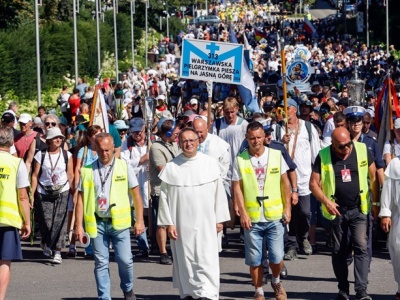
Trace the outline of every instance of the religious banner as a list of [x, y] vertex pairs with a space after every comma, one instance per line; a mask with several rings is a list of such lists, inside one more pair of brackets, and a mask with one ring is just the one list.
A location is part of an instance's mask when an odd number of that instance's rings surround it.
[[223, 83], [240, 85], [242, 82], [243, 45], [223, 42], [218, 42], [201, 40], [183, 39], [180, 73], [180, 77], [189, 79], [218, 82]]
[[302, 58], [299, 54], [287, 65], [286, 73], [287, 77], [288, 90], [294, 90], [295, 86], [300, 92], [306, 92], [310, 90], [310, 84], [308, 81], [311, 75], [311, 68], [307, 60]]

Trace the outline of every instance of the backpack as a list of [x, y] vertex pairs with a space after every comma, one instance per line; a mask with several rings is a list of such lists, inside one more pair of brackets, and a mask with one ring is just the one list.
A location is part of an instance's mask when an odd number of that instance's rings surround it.
[[[216, 124], [217, 134], [219, 137], [219, 134], [222, 122], [222, 118], [219, 118], [215, 120]], [[240, 117], [238, 117], [239, 120], [237, 125], [241, 125], [244, 119]]]
[[[305, 121], [305, 124], [308, 134], [310, 144], [312, 141], [312, 130], [311, 126], [313, 125], [311, 122], [307, 121]], [[275, 128], [276, 141], [281, 141], [281, 132], [282, 128], [281, 125], [277, 124], [277, 126]]]

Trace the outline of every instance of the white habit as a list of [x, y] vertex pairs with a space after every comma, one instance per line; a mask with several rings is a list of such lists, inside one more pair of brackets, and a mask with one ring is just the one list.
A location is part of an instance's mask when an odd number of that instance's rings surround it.
[[398, 292], [400, 292], [400, 161], [399, 156], [393, 159], [392, 159], [385, 171], [385, 180], [381, 195], [381, 208], [379, 216], [382, 217], [391, 217], [391, 227], [389, 232], [387, 245], [389, 250], [394, 272], [395, 280], [398, 285]]
[[158, 177], [162, 180], [159, 206], [158, 221], [159, 226], [175, 225], [178, 236], [176, 241], [171, 240], [171, 246], [173, 257], [173, 279], [174, 287], [179, 288], [181, 299], [188, 296], [197, 297], [204, 297], [215, 300], [219, 298], [220, 275], [216, 224], [230, 220], [228, 204], [222, 180], [220, 167], [215, 159], [198, 152], [193, 158], [188, 158], [181, 154], [167, 164]]

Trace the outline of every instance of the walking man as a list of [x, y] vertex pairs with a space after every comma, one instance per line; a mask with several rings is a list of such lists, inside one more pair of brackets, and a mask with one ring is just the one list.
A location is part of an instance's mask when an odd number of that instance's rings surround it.
[[171, 240], [171, 248], [173, 256], [173, 285], [179, 289], [181, 299], [204, 299], [215, 300], [219, 299], [219, 280], [220, 276], [218, 250], [218, 242], [217, 233], [222, 230], [222, 223], [230, 219], [228, 205], [221, 175], [221, 168], [214, 158], [197, 151], [199, 144], [199, 137], [192, 128], [186, 128], [181, 131], [179, 141], [182, 153], [167, 164], [158, 177], [162, 180], [158, 218], [158, 226], [167, 227], [167, 233]]
[[370, 211], [368, 177], [372, 188], [374, 187], [376, 169], [373, 156], [364, 143], [352, 141], [348, 130], [341, 127], [335, 129], [332, 134], [332, 145], [322, 149], [316, 159], [310, 181], [310, 189], [315, 196], [322, 204], [322, 213], [326, 219], [331, 220], [331, 224], [334, 246], [332, 256], [333, 269], [338, 282], [339, 291], [336, 300], [349, 300], [348, 266], [347, 261], [349, 248], [353, 244], [354, 256], [354, 265], [356, 300], [370, 300], [367, 291], [369, 260], [367, 250], [367, 242], [368, 216]]
[[244, 229], [245, 249], [245, 262], [250, 268], [250, 272], [255, 290], [254, 300], [264, 300], [263, 281], [264, 269], [262, 264], [263, 246], [264, 237], [267, 243], [269, 264], [272, 274], [271, 284], [277, 300], [286, 300], [286, 293], [280, 282], [280, 273], [283, 265], [284, 249], [284, 226], [290, 222], [291, 214], [291, 206], [290, 183], [287, 175], [288, 167], [280, 151], [264, 146], [265, 135], [262, 124], [256, 121], [247, 125], [246, 139], [250, 147], [238, 155], [233, 165], [232, 180], [235, 203], [239, 212], [241, 225]]
[[133, 263], [130, 240], [131, 208], [128, 192], [132, 194], [137, 215], [134, 230], [135, 236], [144, 233], [143, 212], [143, 206], [140, 191], [134, 171], [131, 166], [124, 161], [114, 157], [114, 143], [111, 135], [107, 133], [101, 133], [96, 136], [95, 142], [98, 159], [93, 164], [82, 167], [78, 198], [76, 209], [76, 218], [75, 227], [76, 237], [82, 243], [84, 230], [82, 224], [85, 220], [85, 228], [92, 241], [95, 264], [95, 276], [97, 287], [98, 299], [111, 300], [110, 289], [109, 258], [109, 246], [111, 241], [113, 245], [121, 282], [120, 286], [124, 294], [124, 300], [135, 300], [136, 298], [133, 292]]
[[25, 239], [29, 237], [31, 231], [30, 222], [30, 209], [28, 193], [29, 184], [27, 168], [21, 158], [14, 157], [9, 152], [14, 140], [12, 127], [0, 127], [0, 176], [0, 209], [1, 212], [0, 217], [0, 300], [5, 299], [7, 289], [10, 279], [11, 272], [10, 269], [12, 260], [18, 260], [22, 259], [22, 253], [18, 231], [20, 230], [21, 238]]

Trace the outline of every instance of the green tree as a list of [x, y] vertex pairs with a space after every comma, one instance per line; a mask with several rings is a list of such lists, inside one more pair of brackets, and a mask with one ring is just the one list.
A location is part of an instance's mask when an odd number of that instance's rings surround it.
[[22, 15], [31, 11], [29, 2], [22, 0], [0, 0], [0, 29], [14, 29], [18, 27], [21, 23]]

